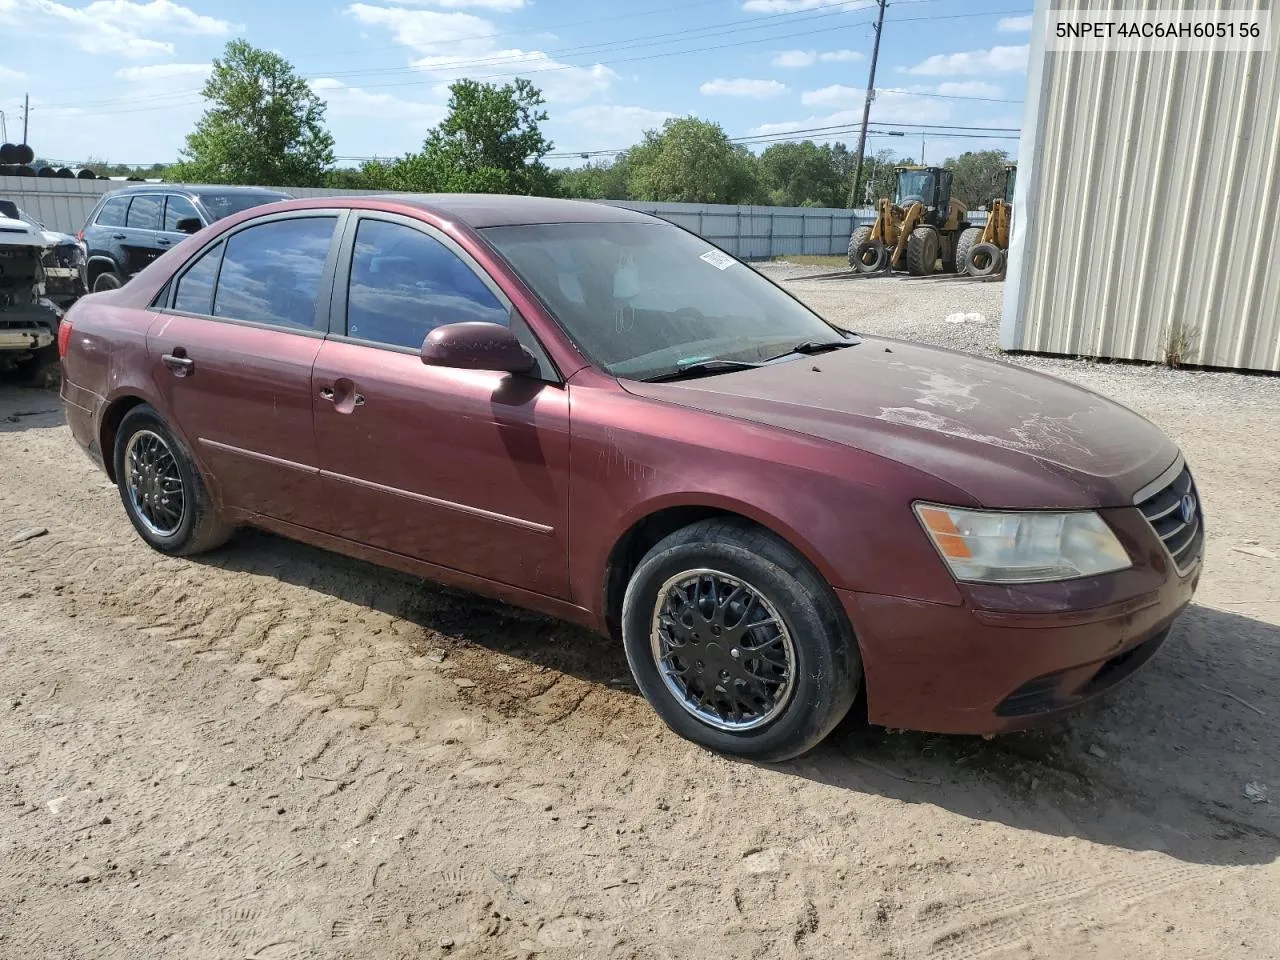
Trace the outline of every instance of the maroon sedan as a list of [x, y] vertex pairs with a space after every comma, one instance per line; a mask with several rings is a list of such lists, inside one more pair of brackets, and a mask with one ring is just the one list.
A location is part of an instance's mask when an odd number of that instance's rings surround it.
[[809, 750], [842, 719], [864, 685], [869, 720], [889, 726], [977, 734], [1012, 729], [1084, 701], [1123, 680], [1155, 653], [1198, 583], [1204, 531], [1195, 485], [1175, 445], [1147, 420], [1092, 393], [1022, 368], [922, 346], [855, 336], [833, 327], [760, 275], [692, 234], [649, 216], [592, 203], [518, 197], [454, 195], [297, 200], [228, 217], [179, 244], [121, 289], [81, 299], [62, 324], [63, 398], [73, 435], [115, 482], [137, 533], [160, 552], [187, 555], [219, 546], [239, 524], [260, 528], [566, 618], [620, 638], [641, 691], [676, 732], [715, 750], [772, 760]]

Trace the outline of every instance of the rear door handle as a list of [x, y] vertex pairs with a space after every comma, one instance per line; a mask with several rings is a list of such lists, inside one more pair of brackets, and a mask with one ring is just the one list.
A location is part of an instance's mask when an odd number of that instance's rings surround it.
[[183, 355], [173, 354], [164, 354], [161, 358], [163, 364], [178, 377], [184, 377], [190, 374], [194, 367], [194, 360]]
[[166, 246], [171, 245], [172, 241], [166, 238], [161, 238], [156, 241], [158, 246]]
[[126, 239], [128, 235], [120, 233], [122, 234], [115, 234], [111, 235], [112, 239], [121, 240]]
[[335, 393], [333, 389], [329, 388], [321, 388], [319, 395], [321, 399], [332, 402], [335, 400]]

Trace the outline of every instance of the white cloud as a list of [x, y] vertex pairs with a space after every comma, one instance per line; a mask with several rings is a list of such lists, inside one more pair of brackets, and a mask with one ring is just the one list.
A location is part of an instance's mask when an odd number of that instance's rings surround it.
[[805, 105], [851, 105], [862, 101], [865, 96], [865, 89], [836, 84], [815, 90], [805, 91], [801, 94], [801, 103]]
[[1026, 70], [1029, 54], [1029, 45], [1013, 46], [995, 46], [990, 49], [935, 55], [903, 71], [914, 75], [972, 75], [993, 72], [1021, 72]]
[[497, 11], [509, 11], [526, 7], [525, 0], [399, 0], [403, 4], [411, 6], [434, 6], [447, 9], [480, 8]]
[[770, 13], [782, 13], [808, 10], [831, 6], [841, 6], [846, 10], [856, 10], [868, 7], [875, 6], [875, 0], [746, 0], [741, 7], [746, 11]]
[[423, 53], [435, 53], [460, 57], [484, 57], [494, 46], [491, 35], [497, 32], [492, 22], [469, 14], [373, 6], [365, 3], [354, 3], [347, 7], [347, 12], [364, 24], [385, 27], [392, 31], [394, 41]]
[[800, 50], [796, 49], [781, 52], [775, 56], [772, 62], [773, 66], [780, 68], [801, 68], [810, 66], [816, 62], [850, 62], [862, 59], [863, 55], [856, 51], [844, 49], [821, 52], [810, 50]]
[[[750, 134], [788, 133], [796, 130], [841, 125], [855, 125], [860, 123], [865, 94], [864, 89], [840, 85], [833, 85], [821, 89], [803, 92], [801, 102], [807, 106], [824, 107], [834, 111], [828, 114], [811, 116], [802, 120], [763, 124], [750, 130]], [[952, 103], [925, 97], [907, 90], [878, 88], [869, 119], [878, 126], [895, 123], [912, 124], [945, 123], [951, 119]], [[851, 134], [845, 132], [815, 139], [834, 139], [847, 140]]]
[[328, 104], [327, 116], [331, 118], [353, 117], [401, 122], [414, 125], [416, 138], [420, 140], [427, 127], [437, 125], [447, 114], [447, 107], [442, 103], [406, 100], [387, 93], [373, 92], [350, 86], [335, 78], [318, 78], [309, 82], [310, 88]]
[[1008, 17], [1002, 18], [998, 21], [997, 28], [998, 32], [1012, 33], [1029, 32], [1032, 28], [1032, 21], [1033, 19], [1031, 15]]
[[116, 70], [114, 75], [120, 79], [141, 82], [172, 79], [180, 77], [205, 78], [212, 68], [210, 63], [169, 63], [155, 65], [126, 67]]
[[699, 89], [703, 95], [713, 96], [717, 95], [726, 96], [761, 98], [775, 97], [788, 92], [788, 87], [776, 80], [760, 80], [740, 78], [734, 79], [717, 79], [702, 84]]
[[18, 81], [23, 79], [27, 76], [23, 72], [0, 65], [0, 80], [9, 81]]
[[[0, 0], [0, 32], [10, 36], [54, 38], [85, 53], [139, 58], [173, 55], [175, 48], [169, 37], [176, 33], [223, 36], [241, 28], [228, 21], [200, 14], [171, 0], [149, 0], [145, 3], [126, 0], [96, 0], [84, 7], [74, 7], [51, 0]], [[167, 39], [152, 39], [146, 34], [159, 34]]]
[[982, 81], [949, 81], [938, 84], [934, 92], [946, 96], [969, 97], [1000, 98], [1002, 91], [998, 85]]
[[541, 50], [499, 49], [494, 39], [497, 30], [491, 21], [470, 14], [374, 6], [355, 2], [346, 11], [364, 24], [382, 26], [391, 30], [396, 41], [423, 55], [411, 62], [413, 67], [440, 81], [442, 86], [453, 80], [465, 77], [499, 83], [528, 75], [550, 103], [579, 103], [607, 90], [619, 75], [602, 64], [583, 66], [560, 63]]
[[611, 145], [636, 142], [640, 139], [644, 131], [660, 127], [668, 119], [675, 117], [673, 113], [641, 107], [610, 104], [600, 104], [575, 108], [564, 113], [564, 119], [574, 126], [584, 128], [592, 134], [603, 134], [611, 139]]

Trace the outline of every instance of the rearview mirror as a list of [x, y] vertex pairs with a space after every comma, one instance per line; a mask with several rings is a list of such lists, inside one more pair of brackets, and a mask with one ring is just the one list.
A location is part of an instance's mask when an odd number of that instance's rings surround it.
[[179, 219], [176, 223], [176, 231], [187, 234], [194, 234], [198, 232], [202, 229], [202, 224], [198, 217], [189, 217]]
[[437, 327], [428, 334], [420, 351], [423, 364], [463, 369], [497, 371], [516, 373], [527, 372], [535, 366], [535, 358], [518, 340], [509, 327], [489, 322], [458, 322]]

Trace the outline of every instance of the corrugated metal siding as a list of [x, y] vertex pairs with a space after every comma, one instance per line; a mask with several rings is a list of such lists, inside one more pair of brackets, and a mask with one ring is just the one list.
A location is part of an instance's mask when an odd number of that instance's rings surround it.
[[[1024, 128], [1002, 343], [1005, 349], [1162, 362], [1180, 339], [1185, 345], [1182, 363], [1280, 372], [1280, 35], [1273, 35], [1270, 52], [1044, 52], [1042, 22], [1049, 5], [1042, 0], [1037, 5], [1027, 116]], [[1100, 11], [1148, 9], [1269, 9], [1271, 4], [1092, 1], [1078, 5]], [[1280, 34], [1280, 17], [1273, 17], [1272, 33]]]

